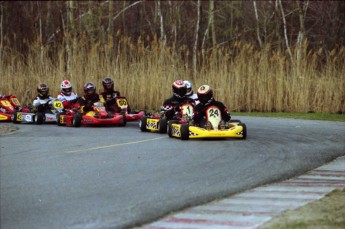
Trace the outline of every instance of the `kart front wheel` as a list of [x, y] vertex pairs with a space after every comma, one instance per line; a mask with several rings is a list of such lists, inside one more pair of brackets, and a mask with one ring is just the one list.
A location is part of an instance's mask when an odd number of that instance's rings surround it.
[[143, 132], [148, 130], [147, 129], [147, 127], [146, 129], [147, 123], [147, 118], [148, 117], [144, 116], [140, 119], [139, 124], [139, 126], [142, 132], [143, 130]]
[[13, 114], [12, 112], [11, 119], [13, 122], [14, 123], [16, 124], [21, 123], [17, 120], [17, 116], [18, 114], [16, 110]]
[[180, 131], [181, 135], [181, 140], [188, 140], [189, 138], [189, 125], [187, 124], [182, 124], [181, 127]]
[[169, 137], [173, 137], [172, 134], [172, 124], [175, 124], [179, 122], [175, 120], [170, 120], [172, 121], [168, 121], [167, 128], [167, 132]]
[[39, 112], [37, 114], [36, 112], [35, 118], [35, 122], [39, 125], [43, 123], [44, 121], [44, 119], [45, 115], [43, 113]]
[[73, 116], [72, 123], [73, 127], [79, 127], [81, 126], [82, 118], [80, 114], [79, 113], [75, 113]]
[[162, 118], [158, 123], [158, 127], [159, 133], [167, 133], [167, 120], [164, 118]]
[[242, 137], [243, 135], [242, 139], [246, 139], [247, 135], [247, 131], [246, 124], [245, 123], [242, 123], [238, 124], [238, 126], [242, 126], [243, 128], [242, 133]]

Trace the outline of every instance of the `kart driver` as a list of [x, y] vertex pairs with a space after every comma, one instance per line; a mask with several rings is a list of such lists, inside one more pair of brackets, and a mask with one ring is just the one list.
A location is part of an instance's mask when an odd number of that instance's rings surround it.
[[64, 107], [68, 109], [74, 107], [73, 105], [77, 102], [78, 98], [77, 94], [72, 91], [72, 86], [69, 80], [63, 80], [60, 86], [61, 90], [61, 91], [57, 97], [57, 99], [61, 101]]
[[222, 102], [218, 101], [215, 100], [213, 96], [213, 91], [211, 87], [207, 85], [203, 85], [198, 89], [197, 94], [200, 103], [198, 104], [194, 107], [194, 111], [193, 120], [195, 124], [201, 126], [205, 124], [206, 118], [206, 109], [211, 106], [215, 106], [219, 108], [221, 112], [221, 115], [222, 121], [226, 122], [230, 121], [231, 117], [226, 107]]
[[[115, 91], [114, 88], [114, 81], [109, 77], [105, 77], [102, 81], [103, 89], [104, 90], [100, 93], [105, 102], [105, 107], [107, 111], [119, 113], [121, 112], [121, 108], [117, 105], [116, 101], [116, 97], [121, 96], [119, 91]], [[130, 112], [130, 108], [128, 105], [127, 110], [129, 112]]]
[[37, 88], [38, 96], [34, 99], [33, 104], [33, 105], [37, 110], [39, 112], [44, 112], [51, 108], [53, 101], [51, 100], [55, 99], [49, 95], [49, 87], [44, 83], [42, 83], [37, 86]]
[[96, 102], [100, 101], [100, 97], [98, 93], [96, 93], [96, 86], [91, 82], [89, 82], [85, 84], [83, 88], [85, 93], [84, 96], [79, 99], [79, 102], [81, 106], [81, 111], [85, 112], [92, 111], [93, 109], [93, 104]]
[[165, 117], [169, 120], [173, 119], [175, 114], [175, 113], [180, 112], [180, 105], [184, 104], [189, 103], [194, 107], [195, 103], [196, 102], [192, 99], [186, 96], [187, 90], [186, 83], [182, 80], [176, 80], [172, 85], [173, 96], [165, 100], [163, 104], [164, 111]]
[[192, 87], [192, 83], [190, 81], [186, 80], [184, 80], [184, 84], [185, 83], [187, 88], [186, 97], [190, 98], [194, 100], [195, 100], [196, 105], [198, 103], [199, 103], [198, 97], [197, 94], [194, 93]]

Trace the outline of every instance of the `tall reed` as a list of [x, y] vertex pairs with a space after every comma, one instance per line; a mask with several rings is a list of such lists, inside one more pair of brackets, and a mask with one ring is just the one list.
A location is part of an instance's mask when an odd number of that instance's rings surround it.
[[[30, 103], [36, 95], [36, 85], [41, 82], [47, 83], [50, 88], [51, 95], [56, 97], [60, 89], [61, 80], [67, 79], [71, 81], [74, 89], [79, 95], [83, 94], [83, 85], [88, 81], [94, 82], [100, 91], [101, 81], [106, 76], [112, 77], [115, 82], [115, 88], [127, 97], [132, 107], [138, 109], [157, 109], [167, 97], [171, 96], [171, 83], [178, 79], [187, 79], [193, 82], [195, 92], [200, 85], [209, 84], [214, 90], [216, 99], [223, 101], [230, 111], [324, 112], [331, 113], [345, 113], [345, 107], [345, 47], [341, 47], [324, 55], [325, 50], [310, 51], [304, 55], [298, 65], [289, 61], [287, 54], [275, 50], [268, 45], [259, 51], [251, 45], [237, 42], [227, 47], [221, 47], [207, 50], [204, 56], [199, 54], [200, 63], [198, 75], [194, 75], [189, 50], [185, 47], [166, 47], [157, 38], [141, 37], [136, 41], [119, 35], [115, 38], [108, 37], [109, 44], [96, 43], [91, 45], [85, 35], [75, 43], [71, 40], [71, 52], [62, 47], [58, 48], [55, 54], [50, 52], [47, 47], [43, 48], [39, 43], [33, 44], [25, 57], [12, 49], [4, 49], [4, 54], [1, 60], [1, 84], [0, 93], [7, 94], [15, 94], [24, 103]], [[117, 39], [116, 46], [112, 45], [112, 39]]]

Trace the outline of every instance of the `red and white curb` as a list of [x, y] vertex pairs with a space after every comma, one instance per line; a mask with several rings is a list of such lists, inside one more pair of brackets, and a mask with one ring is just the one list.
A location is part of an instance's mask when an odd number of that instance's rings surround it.
[[284, 211], [300, 207], [310, 202], [320, 199], [333, 190], [337, 188], [345, 188], [345, 157], [341, 157], [330, 163], [313, 170], [302, 176], [281, 182], [263, 186], [234, 195], [228, 198], [217, 201], [204, 205], [193, 207], [174, 214], [169, 215], [155, 222], [139, 227], [142, 229], [244, 229], [257, 228], [274, 217], [281, 214]]

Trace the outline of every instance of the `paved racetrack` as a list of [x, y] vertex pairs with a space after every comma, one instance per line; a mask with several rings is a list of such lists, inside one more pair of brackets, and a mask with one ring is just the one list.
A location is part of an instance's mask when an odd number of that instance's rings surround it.
[[199, 204], [264, 184], [296, 176], [321, 165], [337, 157], [345, 154], [345, 122], [307, 121], [288, 119], [268, 118], [236, 117], [247, 124], [248, 136], [246, 140], [229, 139], [225, 140], [195, 140], [183, 141], [176, 139], [171, 139], [166, 135], [140, 132], [137, 123], [128, 123], [126, 127], [85, 127], [77, 128], [59, 127], [55, 125], [39, 125], [21, 124], [19, 131], [15, 134], [0, 136], [1, 152], [1, 200], [1, 229], [22, 228], [32, 229], [47, 228], [129, 228], [191, 205]]

